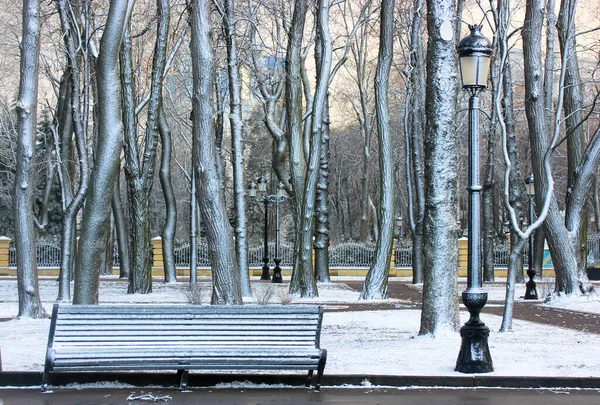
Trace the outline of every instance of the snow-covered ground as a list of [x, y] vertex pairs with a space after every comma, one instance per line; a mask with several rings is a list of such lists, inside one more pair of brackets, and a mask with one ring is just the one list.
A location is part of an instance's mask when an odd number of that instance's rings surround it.
[[[325, 312], [320, 346], [328, 349], [327, 374], [344, 374], [461, 376], [453, 370], [460, 346], [459, 333], [449, 333], [443, 336], [419, 336], [420, 310], [407, 309], [406, 302], [389, 300], [397, 305], [398, 310]], [[512, 333], [497, 333], [502, 318], [485, 314], [482, 319], [491, 329], [489, 344], [496, 371], [487, 375], [506, 376], [547, 376], [600, 377], [600, 336], [593, 334], [515, 320]], [[3, 371], [41, 371], [43, 367], [50, 319], [34, 320], [13, 320], [0, 322], [0, 346]], [[113, 279], [101, 282], [100, 301], [104, 303], [126, 302], [145, 303], [187, 303], [185, 292], [186, 284], [166, 285], [156, 281], [153, 285], [154, 292], [149, 295], [126, 295], [126, 282]], [[292, 302], [316, 303], [340, 309], [357, 302], [359, 293], [345, 287], [343, 279], [335, 279], [335, 284], [319, 284], [319, 298], [313, 300], [293, 299]], [[17, 313], [17, 289], [15, 279], [0, 279], [0, 318], [14, 318]], [[550, 305], [600, 314], [600, 300], [597, 295], [576, 301], [555, 302]], [[45, 308], [49, 313], [57, 293], [56, 279], [43, 279], [40, 283], [40, 294]], [[277, 303], [286, 297], [286, 285], [261, 284], [259, 288], [276, 288], [271, 301]], [[502, 300], [505, 293], [502, 283], [487, 286], [491, 301]], [[201, 284], [205, 292], [204, 302], [208, 301], [210, 285], [206, 278]], [[461, 311], [461, 325], [468, 319], [468, 312]]]

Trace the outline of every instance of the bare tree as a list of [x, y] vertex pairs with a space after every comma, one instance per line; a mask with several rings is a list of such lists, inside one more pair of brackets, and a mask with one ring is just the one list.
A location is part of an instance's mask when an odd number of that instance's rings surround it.
[[121, 111], [121, 97], [118, 61], [119, 52], [126, 25], [135, 0], [111, 2], [105, 27], [101, 40], [96, 73], [98, 97], [98, 138], [95, 163], [90, 180], [90, 186], [83, 214], [81, 233], [74, 275], [74, 304], [97, 304], [101, 258], [105, 250], [106, 233], [110, 231], [110, 215], [112, 196], [113, 187], [118, 173], [120, 152], [122, 144], [123, 125]]
[[[83, 41], [85, 45], [78, 43], [81, 37], [77, 34], [82, 31], [87, 35], [87, 30], [83, 31], [75, 17], [76, 13], [71, 4], [65, 0], [61, 0], [57, 2], [65, 44], [67, 59], [67, 68], [64, 76], [69, 80], [64, 84], [67, 88], [63, 111], [59, 116], [63, 115], [59, 121], [59, 131], [62, 140], [59, 144], [66, 150], [60, 151], [59, 156], [68, 158], [61, 161], [61, 178], [64, 206], [62, 249], [59, 292], [58, 300], [70, 301], [70, 276], [73, 265], [73, 253], [75, 238], [75, 225], [76, 217], [85, 199], [88, 190], [89, 176], [89, 166], [86, 145], [86, 136], [87, 98], [83, 98], [81, 93], [82, 81], [88, 68], [87, 41]], [[70, 174], [68, 170], [71, 138], [72, 131], [74, 133], [77, 153], [79, 157], [79, 187], [74, 197], [72, 190], [73, 185], [70, 179]], [[84, 73], [80, 73], [79, 60], [82, 56], [84, 61]], [[89, 87], [87, 82], [83, 83], [84, 93], [88, 91]], [[87, 19], [85, 23], [87, 28]]]
[[407, 95], [405, 120], [406, 152], [406, 164], [408, 199], [408, 216], [412, 238], [412, 250], [413, 283], [423, 283], [423, 242], [425, 199], [423, 179], [423, 135], [425, 131], [425, 65], [422, 42], [421, 23], [424, 4], [422, 0], [414, 0], [413, 14], [410, 32], [410, 42], [409, 67], [407, 87]]
[[382, 0], [380, 12], [381, 13], [379, 57], [375, 82], [375, 91], [378, 137], [379, 137], [379, 158], [381, 190], [380, 195], [379, 216], [380, 222], [375, 259], [367, 274], [361, 294], [360, 299], [383, 299], [387, 297], [387, 286], [390, 260], [392, 251], [394, 219], [394, 193], [393, 166], [391, 158], [391, 139], [389, 127], [389, 115], [388, 98], [389, 76], [393, 55], [393, 46], [394, 0]]
[[196, 182], [196, 191], [210, 252], [213, 283], [212, 304], [242, 304], [239, 274], [233, 248], [233, 236], [229, 225], [223, 192], [216, 163], [212, 116], [212, 79], [213, 63], [210, 32], [210, 2], [206, 0], [192, 0], [189, 9], [190, 13], [191, 35], [190, 49], [192, 54], [193, 82], [193, 166]]
[[236, 21], [234, 15], [235, 8], [233, 0], [224, 0], [224, 8], [220, 11], [222, 16], [227, 50], [227, 59], [229, 83], [230, 119], [232, 151], [235, 223], [235, 241], [241, 289], [243, 296], [251, 296], [248, 267], [248, 252], [246, 222], [247, 222], [245, 204], [244, 160], [242, 143], [243, 125], [241, 103], [241, 83], [238, 59], [238, 47], [236, 41]]
[[38, 0], [23, 0], [23, 12], [19, 94], [17, 102], [17, 151], [14, 199], [14, 212], [16, 228], [15, 243], [17, 254], [17, 278], [19, 301], [18, 318], [41, 318], [46, 315], [40, 301], [37, 275], [36, 241], [32, 210], [34, 185], [33, 169], [35, 162], [35, 148], [37, 132], [37, 96], [40, 44], [40, 4]]
[[[294, 190], [303, 190], [303, 195], [296, 191], [296, 195], [302, 195], [299, 210], [298, 224], [296, 231], [294, 269], [290, 286], [290, 292], [298, 294], [303, 297], [313, 297], [318, 295], [317, 287], [312, 270], [312, 231], [314, 216], [316, 190], [319, 174], [319, 161], [321, 157], [321, 152], [326, 96], [328, 90], [331, 71], [332, 57], [332, 47], [329, 29], [329, 0], [319, 0], [318, 5], [316, 23], [322, 46], [322, 59], [317, 76], [317, 80], [312, 109], [310, 136], [310, 145], [302, 189], [294, 186]], [[305, 12], [306, 3], [302, 0], [297, 0], [292, 21], [294, 35], [289, 37], [288, 54], [296, 54], [295, 64], [286, 63], [287, 74], [301, 72], [299, 52], [290, 48], [297, 47], [301, 42], [305, 16], [298, 15]], [[296, 137], [301, 123], [300, 109], [301, 105], [299, 98], [294, 98], [295, 103], [291, 103], [291, 98], [286, 105], [288, 112], [289, 122], [295, 123], [287, 129], [295, 129]], [[289, 142], [292, 159], [292, 170], [294, 185], [298, 184], [299, 166], [294, 164], [294, 156], [299, 156], [304, 145], [297, 138]], [[287, 87], [288, 94], [296, 85], [292, 84], [293, 77], [288, 77]]]
[[427, 26], [428, 30], [426, 111], [426, 128], [424, 146], [425, 183], [424, 270], [423, 301], [420, 334], [435, 334], [444, 330], [457, 330], [459, 321], [458, 314], [456, 265], [458, 261], [458, 254], [456, 242], [456, 205], [457, 171], [456, 130], [454, 124], [456, 112], [457, 87], [457, 58], [456, 54], [457, 38], [457, 3], [452, 0], [428, 0]]

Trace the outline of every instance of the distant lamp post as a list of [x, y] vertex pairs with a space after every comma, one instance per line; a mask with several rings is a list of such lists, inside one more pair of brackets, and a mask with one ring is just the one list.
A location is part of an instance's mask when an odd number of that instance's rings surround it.
[[462, 342], [456, 365], [455, 371], [466, 373], [485, 373], [494, 371], [488, 344], [489, 329], [480, 319], [479, 315], [488, 298], [488, 294], [482, 288], [481, 243], [481, 196], [482, 186], [480, 185], [479, 134], [478, 124], [479, 102], [478, 94], [487, 87], [487, 82], [492, 52], [491, 42], [481, 34], [481, 26], [471, 25], [471, 34], [461, 40], [458, 49], [460, 61], [460, 70], [463, 89], [469, 93], [469, 113], [468, 176], [469, 182], [467, 190], [469, 194], [468, 211], [468, 267], [467, 288], [462, 294], [462, 301], [470, 313], [470, 318], [460, 330]]
[[[534, 231], [529, 235], [528, 242], [529, 247], [528, 258], [528, 265], [527, 274], [529, 279], [526, 283], [526, 291], [524, 299], [530, 300], [534, 300], [538, 299], [538, 296], [534, 279], [536, 272], [533, 266], [533, 257], [534, 235]], [[534, 180], [533, 173], [530, 173], [528, 177], [525, 180], [526, 190], [529, 200], [529, 225], [533, 224], [534, 220], [534, 215], [533, 200], [535, 195]]]
[[395, 219], [395, 224], [397, 232], [397, 238], [399, 242], [402, 238], [403, 234], [403, 219], [401, 216], [397, 216]]
[[269, 266], [268, 241], [268, 207], [274, 204], [275, 208], [276, 237], [275, 242], [275, 254], [274, 261], [275, 265], [273, 273], [272, 283], [281, 283], [282, 279], [280, 266], [281, 259], [279, 256], [279, 237], [280, 233], [279, 226], [279, 205], [290, 198], [285, 192], [285, 188], [283, 184], [279, 183], [276, 190], [276, 194], [272, 195], [267, 195], [267, 181], [262, 175], [256, 180], [257, 184], [253, 182], [248, 185], [248, 195], [264, 206], [264, 231], [263, 262], [261, 280], [270, 280]]

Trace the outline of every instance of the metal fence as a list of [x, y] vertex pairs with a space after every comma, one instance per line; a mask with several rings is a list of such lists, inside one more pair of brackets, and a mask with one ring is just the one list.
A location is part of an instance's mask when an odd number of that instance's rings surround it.
[[588, 255], [587, 258], [588, 264], [595, 264], [600, 262], [600, 234], [594, 234], [592, 235], [588, 235], [587, 242]]
[[[337, 268], [370, 267], [374, 259], [376, 246], [374, 244], [349, 241], [330, 247], [329, 252], [330, 267]], [[61, 258], [61, 247], [59, 242], [38, 241], [36, 249], [38, 267], [59, 267]], [[392, 260], [392, 266], [399, 267], [412, 267], [412, 246], [396, 245]], [[190, 267], [190, 243], [183, 243], [176, 246], [174, 252], [176, 267]], [[600, 263], [600, 234], [589, 235], [587, 243], [589, 263]], [[500, 244], [495, 246], [494, 255], [494, 265], [499, 268], [507, 267], [509, 252], [507, 244]], [[248, 248], [249, 267], [262, 267], [263, 245]], [[281, 267], [292, 267], [294, 254], [292, 245], [280, 244]], [[198, 247], [198, 267], [210, 267], [210, 259], [208, 246], [206, 242], [199, 242]], [[16, 267], [16, 250], [13, 242], [9, 247], [9, 266]], [[273, 258], [276, 244], [272, 242], [268, 244], [270, 260], [269, 265], [274, 266]], [[119, 267], [119, 252], [116, 243], [114, 249], [113, 267]], [[551, 261], [544, 260], [544, 268], [551, 267]], [[528, 246], [526, 245], [523, 251], [524, 259], [528, 253]], [[523, 263], [527, 266], [527, 259]]]

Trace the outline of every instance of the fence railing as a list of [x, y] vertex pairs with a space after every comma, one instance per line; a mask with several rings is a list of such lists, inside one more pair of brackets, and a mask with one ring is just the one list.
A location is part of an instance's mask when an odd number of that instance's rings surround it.
[[[374, 260], [376, 245], [349, 241], [337, 245], [331, 246], [329, 250], [330, 267], [335, 268], [369, 267]], [[38, 241], [36, 248], [38, 267], [59, 267], [61, 258], [61, 247], [59, 242], [43, 241]], [[392, 266], [399, 268], [412, 267], [412, 246], [396, 245], [392, 258]], [[174, 252], [176, 267], [190, 267], [190, 243], [183, 243], [176, 246]], [[587, 243], [589, 263], [600, 262], [600, 234], [589, 235]], [[507, 244], [500, 244], [495, 247], [494, 256], [494, 267], [507, 267], [508, 263], [509, 250]], [[249, 267], [261, 267], [264, 254], [262, 245], [248, 248]], [[282, 267], [293, 267], [293, 245], [280, 244], [279, 253]], [[201, 267], [210, 267], [210, 259], [208, 246], [206, 242], [200, 242], [198, 246], [197, 265]], [[12, 241], [9, 246], [8, 264], [11, 268], [16, 266], [16, 250]], [[267, 245], [269, 249], [270, 267], [274, 266], [273, 258], [276, 244], [272, 242]], [[113, 267], [119, 267], [119, 251], [115, 243], [114, 252]], [[544, 268], [551, 267], [551, 261], [545, 260]], [[527, 258], [528, 251], [526, 245], [523, 254]]]

